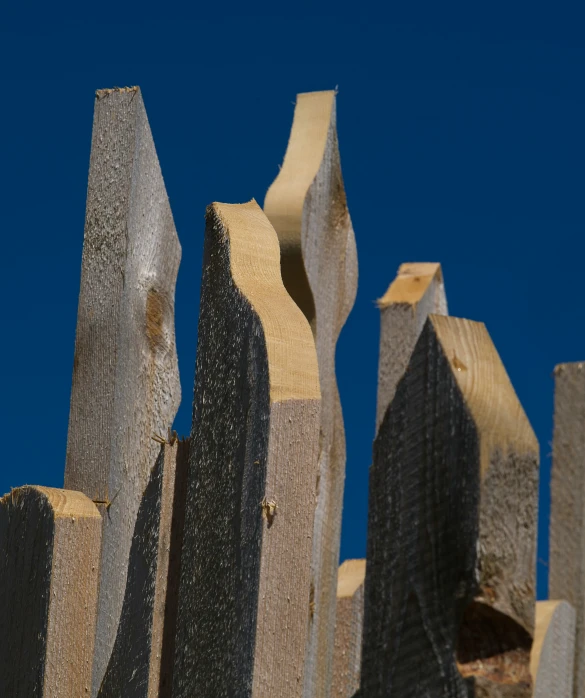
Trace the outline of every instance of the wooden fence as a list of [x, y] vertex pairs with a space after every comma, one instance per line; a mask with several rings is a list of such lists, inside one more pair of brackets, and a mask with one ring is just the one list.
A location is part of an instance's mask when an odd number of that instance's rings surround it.
[[181, 398], [174, 330], [174, 294], [181, 252], [140, 89], [128, 88], [96, 92], [64, 489], [21, 486], [0, 499], [0, 696], [8, 698], [228, 698], [470, 698], [585, 698], [585, 363], [557, 366], [551, 516], [550, 601], [535, 602], [539, 445], [484, 324], [449, 316], [441, 266], [436, 263], [404, 263], [382, 298], [378, 397], [370, 483], [367, 560], [347, 560], [338, 568], [346, 455], [343, 420], [335, 369], [336, 341], [355, 301], [358, 274], [356, 244], [342, 180], [336, 125], [336, 93], [298, 94], [290, 139], [281, 170], [263, 204], [211, 204], [207, 210], [191, 437], [181, 441], [171, 429]]

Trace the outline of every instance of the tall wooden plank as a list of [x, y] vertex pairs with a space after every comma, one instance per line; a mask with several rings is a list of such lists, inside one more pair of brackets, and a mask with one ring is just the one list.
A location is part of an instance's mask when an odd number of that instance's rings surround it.
[[12, 698], [52, 698], [89, 695], [96, 618], [101, 527], [101, 517], [95, 505], [84, 495], [78, 492], [42, 487], [26, 486], [14, 490], [0, 500], [0, 695]]
[[181, 251], [139, 87], [97, 91], [96, 96], [89, 177], [65, 477], [65, 487], [81, 491], [100, 505], [103, 515], [102, 552], [92, 696], [97, 695], [116, 637], [125, 589], [130, 548], [140, 501], [159, 449], [151, 437], [153, 433], [165, 433], [173, 420], [181, 398], [174, 333], [174, 291]]
[[406, 368], [415, 345], [429, 314], [448, 315], [447, 303], [441, 265], [437, 263], [407, 263], [401, 265], [395, 278], [382, 298], [377, 301], [380, 311], [380, 341], [376, 425], [377, 431], [392, 400], [398, 383]]
[[320, 397], [315, 346], [308, 322], [281, 283], [279, 240], [265, 215], [254, 201], [242, 205], [212, 204], [207, 213], [193, 418], [182, 558], [174, 673], [173, 698], [189, 698], [200, 695], [301, 698], [310, 609], [310, 567], [318, 453]]
[[360, 686], [360, 680], [364, 599], [364, 584], [366, 563], [364, 559], [353, 560], [347, 560], [340, 566], [338, 574], [337, 601], [336, 620], [331, 695], [335, 698], [353, 698]]
[[129, 559], [128, 575], [121, 618], [114, 646], [106, 672], [98, 693], [98, 698], [159, 698], [165, 669], [162, 665], [167, 605], [176, 602], [172, 595], [177, 589], [168, 587], [174, 500], [176, 492], [176, 471], [185, 465], [184, 452], [186, 445], [173, 438], [161, 447], [161, 451], [151, 474], [139, 507]]
[[431, 314], [416, 345], [409, 364], [377, 433], [371, 470], [361, 689], [363, 697], [374, 698], [379, 696], [465, 698], [475, 684], [475, 697], [529, 697], [532, 691], [528, 660], [534, 628], [535, 555], [538, 483], [538, 444], [484, 324]]
[[551, 488], [549, 579], [549, 593], [551, 597], [568, 601], [576, 610], [576, 628], [574, 674], [574, 698], [585, 698], [585, 362], [559, 364], [555, 369], [555, 389], [553, 454]]
[[573, 694], [573, 680], [576, 614], [572, 606], [566, 601], [537, 601], [536, 607], [535, 632], [530, 664], [534, 687], [533, 698], [571, 698]]
[[335, 619], [336, 592], [346, 458], [344, 426], [335, 373], [335, 355], [337, 339], [354, 303], [357, 290], [357, 254], [354, 234], [348, 209], [341, 171], [336, 124], [336, 100], [334, 91], [298, 94], [289, 143], [280, 173], [268, 191], [264, 208], [278, 235], [281, 248], [282, 277], [287, 290], [310, 322], [316, 342], [322, 400], [321, 421], [321, 439], [312, 563], [312, 612], [306, 676], [305, 698], [318, 698], [330, 695]]

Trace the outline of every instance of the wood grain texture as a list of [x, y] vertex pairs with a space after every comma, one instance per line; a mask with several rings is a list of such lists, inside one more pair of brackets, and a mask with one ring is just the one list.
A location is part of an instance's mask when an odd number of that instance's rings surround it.
[[344, 426], [335, 373], [335, 355], [337, 339], [355, 301], [358, 275], [356, 243], [347, 205], [341, 170], [336, 125], [336, 108], [335, 91], [298, 94], [289, 143], [280, 173], [268, 191], [264, 208], [278, 235], [282, 254], [281, 263], [284, 284], [311, 324], [317, 350], [322, 401], [321, 418], [321, 439], [312, 561], [312, 609], [305, 692], [306, 698], [329, 696], [332, 673], [336, 594], [346, 457]]
[[362, 698], [381, 696], [467, 698], [469, 692], [477, 697], [530, 697], [529, 653], [534, 629], [535, 552], [538, 481], [538, 444], [484, 324], [431, 314], [416, 345], [409, 364], [377, 433], [371, 470], [361, 689]]
[[81, 493], [44, 487], [26, 486], [13, 490], [0, 500], [0, 695], [12, 698], [48, 698], [89, 696], [96, 618], [101, 528], [101, 517], [95, 505]]
[[171, 547], [171, 533], [177, 464], [182, 462], [178, 451], [184, 451], [184, 445], [176, 441], [162, 445], [159, 456], [153, 469], [139, 507], [129, 559], [128, 575], [121, 618], [112, 654], [97, 698], [159, 698], [162, 675], [163, 641], [168, 597], [167, 588]]
[[574, 698], [585, 698], [585, 428], [585, 362], [559, 364], [555, 369], [555, 389], [553, 455], [551, 487], [549, 577], [549, 593], [552, 598], [563, 599], [570, 603], [576, 611], [576, 628], [574, 673]]
[[352, 698], [359, 689], [361, 664], [364, 599], [364, 587], [366, 560], [347, 560], [339, 567], [338, 578], [336, 621], [331, 695], [335, 698]]
[[240, 697], [301, 696], [310, 607], [310, 567], [318, 453], [320, 397], [315, 346], [308, 322], [284, 288], [280, 271], [280, 253], [276, 233], [255, 201], [241, 205], [213, 204], [208, 208], [205, 241], [193, 417], [178, 612], [173, 691], [173, 698], [190, 698], [195, 695]]
[[[96, 502], [112, 503], [103, 519], [99, 604], [92, 695], [96, 695], [106, 670], [117, 633], [124, 596], [130, 548], [140, 501], [159, 451], [151, 437], [153, 433], [164, 433], [172, 423], [181, 399], [174, 331], [174, 292], [181, 251], [141, 94], [138, 88], [118, 90], [101, 90], [96, 94], [87, 202], [65, 477], [65, 487], [81, 491]], [[108, 504], [101, 504], [102, 514]]]
[[567, 601], [552, 601], [541, 601], [536, 603], [535, 635], [531, 653], [531, 674], [533, 678], [534, 688], [533, 698], [573, 698], [573, 682], [576, 615], [572, 606]]
[[448, 315], [448, 310], [441, 266], [437, 263], [407, 263], [400, 266], [396, 277], [382, 298], [377, 301], [380, 311], [380, 342], [376, 426], [377, 431], [388, 407], [393, 398], [397, 384], [406, 369], [415, 345], [429, 314]]

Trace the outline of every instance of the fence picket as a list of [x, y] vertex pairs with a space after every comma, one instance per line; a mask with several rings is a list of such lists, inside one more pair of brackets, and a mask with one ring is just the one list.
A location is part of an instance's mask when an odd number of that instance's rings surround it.
[[267, 193], [264, 208], [279, 237], [282, 255], [281, 263], [284, 285], [311, 324], [316, 344], [322, 400], [321, 419], [321, 439], [312, 560], [313, 609], [305, 679], [305, 698], [323, 698], [330, 695], [334, 638], [336, 594], [346, 456], [344, 426], [335, 373], [335, 353], [338, 336], [353, 306], [357, 290], [357, 256], [355, 238], [347, 205], [341, 170], [336, 125], [336, 97], [333, 91], [298, 94], [291, 133], [282, 169]]
[[95, 698], [109, 662], [117, 632], [125, 592], [130, 548], [140, 501], [159, 450], [152, 433], [164, 433], [172, 423], [181, 398], [174, 333], [174, 292], [181, 251], [139, 87], [97, 91], [95, 105], [87, 202], [65, 478], [65, 487], [83, 492], [98, 505], [104, 514], [95, 654], [91, 695]]
[[0, 500], [0, 695], [12, 698], [52, 698], [87, 695], [91, 684], [91, 671], [95, 633], [101, 529], [101, 517], [95, 505], [84, 494], [65, 490], [33, 486], [25, 486], [14, 490]]
[[531, 672], [534, 684], [534, 691], [533, 698], [573, 698], [573, 679], [576, 617], [575, 611], [571, 605], [565, 601], [541, 601], [536, 603], [535, 635], [531, 655]]

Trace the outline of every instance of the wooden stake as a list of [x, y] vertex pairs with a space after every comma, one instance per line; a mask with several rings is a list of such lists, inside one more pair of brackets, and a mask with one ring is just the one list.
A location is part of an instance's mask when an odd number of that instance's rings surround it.
[[116, 640], [106, 673], [98, 694], [98, 698], [159, 698], [161, 682], [165, 670], [161, 666], [163, 655], [163, 640], [167, 604], [176, 601], [167, 592], [167, 585], [169, 574], [169, 560], [171, 549], [171, 528], [173, 516], [173, 501], [175, 497], [175, 475], [177, 467], [185, 466], [185, 444], [175, 440], [162, 446], [140, 504], [130, 553], [128, 575], [123, 607]]
[[105, 673], [117, 633], [126, 585], [128, 561], [138, 508], [159, 448], [151, 438], [154, 433], [164, 434], [174, 418], [181, 398], [174, 333], [174, 290], [181, 253], [140, 89], [100, 90], [96, 95], [88, 191], [65, 477], [65, 487], [80, 490], [100, 506], [103, 514], [103, 527], [98, 614], [92, 696], [96, 695]]
[[465, 683], [476, 685], [476, 696], [531, 696], [529, 656], [534, 626], [535, 552], [538, 484], [538, 444], [484, 324], [431, 314], [416, 345], [409, 364], [377, 433], [371, 472], [361, 691], [365, 697], [438, 695], [448, 698], [467, 696]]
[[362, 647], [362, 636], [364, 601], [364, 585], [366, 560], [347, 560], [340, 566], [338, 575], [337, 604], [333, 668], [333, 679], [331, 689], [331, 696], [338, 698], [353, 698], [359, 688]]
[[318, 454], [320, 398], [315, 348], [309, 324], [283, 287], [280, 271], [280, 251], [275, 231], [255, 201], [241, 205], [213, 204], [208, 208], [198, 338], [197, 366], [183, 547], [174, 674], [173, 698], [191, 698], [195, 695], [281, 696], [300, 698], [310, 610], [310, 566]]
[[571, 605], [564, 601], [542, 601], [536, 603], [536, 617], [534, 643], [532, 648], [530, 666], [534, 684], [534, 691], [533, 698], [572, 698], [573, 694], [574, 649], [575, 637], [575, 611]]
[[12, 698], [52, 698], [88, 695], [91, 682], [91, 669], [95, 632], [101, 528], [101, 517], [95, 505], [82, 493], [36, 486], [26, 486], [13, 490], [0, 500], [0, 695]]
[[406, 369], [415, 345], [429, 314], [447, 315], [448, 311], [441, 267], [439, 263], [407, 263], [400, 266], [396, 277], [378, 303], [380, 310], [380, 343], [376, 427], [377, 431], [387, 409], [393, 398], [397, 384]]
[[553, 456], [551, 489], [549, 580], [549, 594], [552, 598], [566, 599], [576, 610], [576, 628], [574, 674], [574, 698], [585, 698], [585, 428], [585, 362], [559, 364], [555, 369], [555, 398]]
[[316, 343], [322, 399], [321, 422], [321, 441], [312, 557], [313, 613], [311, 620], [305, 691], [306, 698], [321, 698], [329, 695], [332, 676], [336, 594], [346, 456], [343, 420], [335, 373], [335, 354], [337, 339], [354, 303], [357, 290], [357, 257], [355, 239], [347, 204], [341, 171], [336, 126], [335, 91], [298, 94], [291, 134], [282, 169], [267, 193], [264, 209], [278, 235], [282, 254], [281, 263], [284, 285], [311, 324]]

